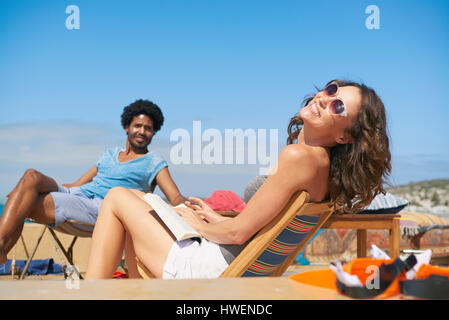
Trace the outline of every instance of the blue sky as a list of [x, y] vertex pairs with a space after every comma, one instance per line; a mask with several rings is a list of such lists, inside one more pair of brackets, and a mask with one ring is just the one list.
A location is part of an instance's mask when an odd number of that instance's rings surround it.
[[[279, 130], [279, 151], [285, 144], [287, 124], [305, 95], [314, 92], [314, 85], [321, 86], [331, 79], [344, 78], [363, 82], [375, 89], [386, 104], [393, 159], [392, 184], [438, 178], [449, 178], [449, 114], [448, 110], [449, 72], [449, 1], [361, 1], [209, 1], [81, 1], [15, 1], [1, 0], [0, 9], [0, 202], [27, 168], [35, 168], [63, 183], [73, 182], [92, 166], [105, 148], [124, 144], [125, 138], [119, 119], [123, 107], [139, 98], [150, 99], [161, 107], [167, 120], [150, 147], [168, 157], [174, 142], [169, 141], [170, 133], [180, 127], [192, 132], [192, 121], [201, 119], [203, 129], [260, 128]], [[244, 186], [259, 171], [255, 165], [170, 165], [171, 173], [185, 195], [208, 196], [215, 189], [230, 189], [242, 195]], [[64, 12], [68, 5], [77, 5], [80, 11], [80, 30], [67, 30], [65, 23], [69, 15]], [[375, 5], [379, 7], [380, 29], [366, 29], [367, 5]]]

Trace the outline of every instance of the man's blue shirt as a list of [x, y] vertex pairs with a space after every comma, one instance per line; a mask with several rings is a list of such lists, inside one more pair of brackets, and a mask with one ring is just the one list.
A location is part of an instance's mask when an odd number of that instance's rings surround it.
[[160, 170], [168, 166], [167, 162], [163, 158], [160, 154], [149, 152], [143, 156], [126, 162], [119, 162], [118, 157], [119, 153], [126, 150], [118, 148], [108, 149], [101, 155], [96, 164], [97, 174], [92, 181], [80, 187], [81, 191], [90, 198], [97, 197], [104, 198], [110, 189], [118, 186], [130, 189], [137, 189], [145, 192], [149, 191], [150, 185]]

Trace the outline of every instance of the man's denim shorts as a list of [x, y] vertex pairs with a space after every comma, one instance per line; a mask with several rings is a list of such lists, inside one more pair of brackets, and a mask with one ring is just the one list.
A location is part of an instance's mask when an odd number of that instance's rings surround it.
[[67, 220], [75, 220], [91, 224], [95, 224], [97, 219], [99, 210], [103, 199], [97, 197], [91, 198], [87, 197], [78, 187], [67, 188], [59, 185], [57, 192], [51, 192], [55, 207], [55, 223], [49, 226], [53, 228], [63, 223]]

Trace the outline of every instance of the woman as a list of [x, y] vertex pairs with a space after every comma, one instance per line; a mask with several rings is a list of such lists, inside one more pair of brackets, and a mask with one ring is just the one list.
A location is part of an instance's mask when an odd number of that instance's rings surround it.
[[[111, 278], [118, 265], [125, 241], [127, 253], [135, 254], [157, 278], [175, 278], [218, 277], [257, 231], [267, 224], [297, 190], [307, 190], [311, 201], [318, 202], [328, 199], [338, 205], [346, 212], [368, 205], [378, 193], [383, 192], [383, 178], [390, 173], [390, 156], [384, 105], [375, 91], [359, 83], [336, 80], [327, 84], [323, 90], [305, 100], [298, 116], [292, 118], [289, 125], [288, 145], [281, 151], [276, 168], [251, 199], [243, 211], [236, 218], [225, 218], [216, 213], [198, 198], [188, 198], [200, 205], [194, 205], [186, 201], [187, 208], [175, 209], [183, 218], [206, 239], [199, 243], [192, 240], [176, 241], [155, 214], [151, 213], [152, 208], [141, 198], [143, 194], [137, 191], [114, 187], [107, 195], [102, 205], [93, 235], [91, 251], [87, 270], [86, 279]], [[129, 258], [130, 277], [136, 275], [135, 266]]]

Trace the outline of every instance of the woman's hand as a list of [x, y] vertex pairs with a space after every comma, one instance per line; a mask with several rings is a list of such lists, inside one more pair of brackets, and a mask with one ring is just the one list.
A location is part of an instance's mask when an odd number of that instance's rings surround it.
[[201, 229], [201, 225], [203, 225], [207, 223], [208, 222], [205, 222], [203, 218], [192, 209], [190, 208], [180, 207], [176, 207], [178, 208], [173, 208], [192, 228], [201, 233], [200, 231]]
[[[185, 205], [191, 209], [205, 221], [209, 223], [213, 223], [222, 221], [227, 219], [229, 218], [224, 217], [216, 212], [207, 205], [202, 199], [194, 197], [189, 197], [188, 199], [189, 201], [185, 201]], [[192, 201], [198, 204], [194, 204], [190, 202], [191, 201]]]

